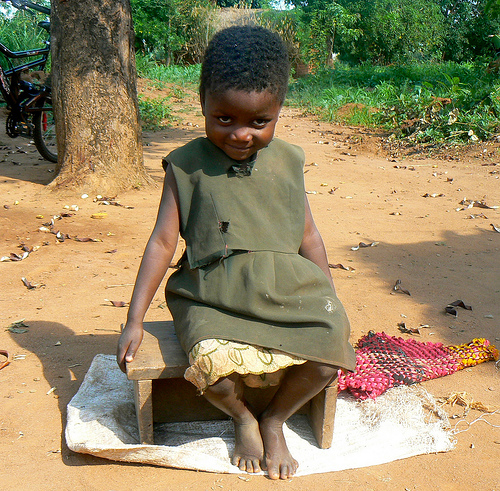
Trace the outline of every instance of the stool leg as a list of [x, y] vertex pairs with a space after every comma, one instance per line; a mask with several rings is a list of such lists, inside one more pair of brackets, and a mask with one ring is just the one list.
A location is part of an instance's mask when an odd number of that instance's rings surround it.
[[134, 380], [134, 397], [139, 434], [141, 444], [154, 444], [153, 427], [153, 414], [152, 391], [152, 380]]
[[320, 448], [325, 449], [330, 448], [332, 444], [337, 394], [337, 376], [322, 391], [311, 400], [310, 404], [309, 415], [308, 413], [311, 428]]

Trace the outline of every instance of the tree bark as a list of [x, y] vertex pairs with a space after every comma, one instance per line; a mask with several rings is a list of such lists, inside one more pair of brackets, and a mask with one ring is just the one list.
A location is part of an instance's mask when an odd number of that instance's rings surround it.
[[52, 74], [53, 103], [58, 145], [58, 155], [57, 176], [49, 186], [53, 189], [67, 188], [108, 195], [151, 182], [143, 163], [141, 133], [139, 121], [134, 48], [134, 35], [131, 16], [130, 0], [90, 0], [77, 2], [64, 0], [51, 0]]

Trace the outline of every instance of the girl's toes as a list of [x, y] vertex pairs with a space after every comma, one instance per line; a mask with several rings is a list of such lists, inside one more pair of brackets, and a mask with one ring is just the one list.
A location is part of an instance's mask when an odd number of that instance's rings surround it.
[[277, 466], [272, 465], [268, 465], [268, 475], [270, 479], [275, 480], [280, 479], [280, 473], [278, 468], [277, 467]]
[[283, 465], [281, 468], [280, 473], [280, 479], [285, 480], [291, 478], [295, 473], [292, 467], [287, 465]]
[[259, 460], [251, 460], [253, 461], [249, 461], [247, 465], [247, 472], [251, 472], [256, 473], [261, 472], [261, 468]]

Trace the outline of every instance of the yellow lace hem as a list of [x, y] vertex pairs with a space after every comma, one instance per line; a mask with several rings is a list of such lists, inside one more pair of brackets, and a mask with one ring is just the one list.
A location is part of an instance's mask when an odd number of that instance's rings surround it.
[[293, 365], [305, 363], [307, 360], [277, 350], [220, 339], [209, 339], [198, 342], [189, 353], [189, 360], [190, 366], [184, 374], [184, 378], [192, 383], [203, 393], [208, 386], [212, 385], [220, 378], [225, 377], [235, 372], [241, 375], [244, 383], [250, 387], [265, 388], [279, 384], [286, 368]]

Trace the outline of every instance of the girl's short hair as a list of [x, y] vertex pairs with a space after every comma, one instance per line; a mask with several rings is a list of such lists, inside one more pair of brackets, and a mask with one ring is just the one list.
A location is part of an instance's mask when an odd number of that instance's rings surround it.
[[207, 91], [213, 94], [221, 93], [231, 89], [251, 92], [255, 91], [259, 92], [267, 90], [275, 95], [282, 104], [287, 92], [290, 69], [290, 62], [287, 48], [278, 34], [258, 26], [234, 26], [220, 31], [214, 35], [207, 48], [202, 65], [200, 81], [200, 94], [203, 101]]

